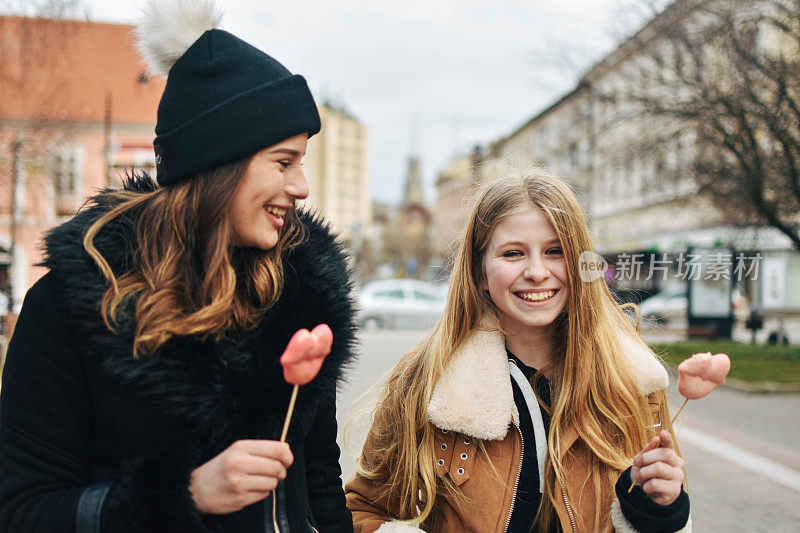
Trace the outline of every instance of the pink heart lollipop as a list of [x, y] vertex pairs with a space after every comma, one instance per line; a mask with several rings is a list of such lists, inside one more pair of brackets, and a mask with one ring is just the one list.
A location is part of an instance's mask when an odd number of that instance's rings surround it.
[[[679, 392], [686, 398], [678, 411], [673, 417], [671, 423], [674, 423], [690, 399], [698, 399], [704, 397], [725, 381], [731, 367], [731, 363], [728, 355], [722, 353], [713, 355], [709, 352], [704, 353], [698, 353], [683, 361], [678, 367], [679, 374], [678, 387]], [[631, 482], [628, 492], [633, 490], [635, 483]]]
[[310, 332], [305, 329], [298, 330], [291, 338], [286, 349], [280, 358], [280, 362], [283, 367], [284, 378], [286, 382], [294, 385], [280, 438], [281, 442], [285, 443], [292, 414], [300, 385], [305, 385], [315, 378], [332, 347], [333, 335], [330, 327], [325, 324], [320, 324]]
[[305, 385], [315, 378], [331, 349], [333, 338], [332, 330], [325, 324], [320, 324], [310, 332], [305, 329], [298, 330], [292, 337], [280, 359], [283, 370], [284, 378], [287, 383], [298, 385]]
[[678, 390], [686, 399], [698, 399], [704, 397], [719, 385], [724, 383], [731, 367], [731, 363], [728, 355], [722, 353], [713, 355], [709, 352], [695, 354], [680, 364], [678, 368], [679, 373]]

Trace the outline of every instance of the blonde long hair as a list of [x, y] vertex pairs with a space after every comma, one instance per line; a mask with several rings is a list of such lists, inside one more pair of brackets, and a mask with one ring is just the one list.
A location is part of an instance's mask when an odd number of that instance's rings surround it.
[[[302, 241], [304, 231], [292, 208], [288, 214], [277, 245], [270, 250], [234, 249], [227, 209], [249, 164], [248, 158], [201, 173], [185, 182], [167, 187], [157, 187], [146, 173], [136, 179], [147, 181], [149, 190], [144, 192], [125, 189], [110, 193], [110, 199], [117, 204], [91, 224], [84, 238], [84, 247], [100, 269], [108, 284], [101, 303], [101, 315], [107, 327], [114, 332], [122, 302], [130, 298], [136, 299], [133, 356], [151, 355], [173, 336], [195, 335], [219, 339], [232, 330], [247, 330], [255, 326], [262, 313], [278, 300], [283, 286], [282, 252]], [[125, 215], [131, 215], [135, 242], [130, 244], [134, 263], [126, 272], [116, 273], [95, 245], [95, 238], [112, 221]]]
[[[647, 404], [620, 351], [619, 334], [621, 329], [640, 339], [602, 280], [585, 284], [578, 280], [578, 263], [581, 252], [592, 249], [586, 221], [575, 195], [564, 182], [536, 169], [489, 181], [479, 190], [461, 236], [453, 267], [445, 310], [431, 333], [399, 362], [390, 375], [375, 413], [370, 437], [378, 444], [360, 457], [359, 474], [382, 485], [385, 496], [395, 502], [399, 518], [418, 525], [426, 520], [434, 507], [437, 490], [433, 426], [427, 420], [427, 409], [435, 386], [455, 352], [480, 325], [484, 315], [499, 319], [498, 310], [487, 293], [480, 289], [483, 272], [482, 259], [493, 229], [505, 218], [530, 206], [538, 206], [554, 227], [562, 246], [568, 270], [569, 296], [563, 326], [565, 333], [553, 365], [552, 419], [548, 436], [548, 464], [539, 522], [546, 532], [565, 481], [558, 450], [567, 430], [573, 427], [592, 453], [592, 472], [586, 472], [596, 486], [595, 522], [611, 530], [609, 512], [601, 507], [601, 492], [612, 488], [619, 471], [627, 467], [650, 437], [647, 429], [652, 423]], [[459, 488], [445, 479], [437, 481], [442, 489], [459, 497]]]

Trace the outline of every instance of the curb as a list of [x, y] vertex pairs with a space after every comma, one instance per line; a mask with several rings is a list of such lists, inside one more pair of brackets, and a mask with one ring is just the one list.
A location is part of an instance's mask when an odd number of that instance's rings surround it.
[[771, 382], [761, 382], [753, 383], [741, 381], [733, 379], [728, 379], [720, 386], [730, 389], [753, 394], [800, 394], [800, 384]]

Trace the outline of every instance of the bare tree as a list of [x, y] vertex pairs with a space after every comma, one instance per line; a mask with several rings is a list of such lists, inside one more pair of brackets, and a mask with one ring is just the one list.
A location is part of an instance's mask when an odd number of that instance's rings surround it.
[[[36, 170], [45, 167], [51, 146], [69, 136], [69, 129], [64, 127], [52, 128], [59, 120], [58, 111], [62, 106], [64, 80], [52, 73], [66, 71], [57, 67], [63, 58], [60, 52], [70, 35], [70, 26], [53, 20], [87, 15], [80, 0], [11, 0], [1, 8], [5, 17], [0, 17], [0, 57], [0, 93], [4, 94], [0, 101], [0, 187], [4, 188], [7, 205], [0, 206], [0, 212], [7, 211], [9, 219], [9, 255], [13, 261], [20, 217], [24, 214], [23, 206], [19, 205], [19, 195], [24, 175], [39, 176]], [[9, 294], [8, 311], [12, 310], [14, 302], [10, 276], [6, 289]], [[35, 172], [24, 172], [30, 168]]]
[[[646, 138], [651, 147], [680, 138], [692, 139], [692, 157], [686, 170], [691, 174], [699, 193], [707, 195], [730, 224], [765, 224], [780, 230], [800, 250], [800, 42], [800, 0], [677, 0], [660, 13], [642, 30], [629, 39], [619, 50], [629, 51], [620, 83], [591, 87], [602, 102], [628, 103], [628, 112], [659, 122]], [[677, 180], [686, 178], [679, 172], [672, 176]]]

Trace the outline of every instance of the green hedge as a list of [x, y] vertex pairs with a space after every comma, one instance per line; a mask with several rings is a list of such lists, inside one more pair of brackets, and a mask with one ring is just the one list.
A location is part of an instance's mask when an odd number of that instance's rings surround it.
[[786, 384], [800, 384], [800, 347], [794, 346], [777, 346], [757, 344], [749, 344], [726, 341], [684, 341], [666, 344], [656, 344], [651, 347], [669, 364], [674, 367], [693, 354], [700, 352], [726, 353], [731, 357], [732, 366], [730, 374], [731, 378], [752, 383], [771, 382]]

